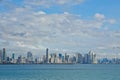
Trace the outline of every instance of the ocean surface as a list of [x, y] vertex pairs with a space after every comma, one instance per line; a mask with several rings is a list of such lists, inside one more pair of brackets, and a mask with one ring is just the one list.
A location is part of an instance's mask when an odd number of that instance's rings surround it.
[[110, 65], [96, 64], [98, 65], [92, 64], [74, 64], [62, 65], [64, 64], [58, 65], [60, 64], [56, 65], [52, 64], [53, 65], [0, 65], [0, 80], [120, 80], [120, 65]]

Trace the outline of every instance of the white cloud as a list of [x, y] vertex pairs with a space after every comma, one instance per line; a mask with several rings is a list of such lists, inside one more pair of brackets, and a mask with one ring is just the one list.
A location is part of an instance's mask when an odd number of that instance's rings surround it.
[[84, 0], [28, 0], [30, 1], [24, 0], [24, 2], [26, 5], [33, 6], [40, 6], [49, 7], [55, 5], [63, 5], [67, 6], [67, 5], [71, 6], [82, 3]]
[[[84, 47], [82, 46], [86, 47], [86, 45], [89, 49], [94, 43], [94, 45], [99, 44], [99, 43], [100, 42], [95, 39], [97, 38], [102, 40], [108, 35], [102, 34], [102, 30], [100, 34], [97, 30], [98, 29], [101, 28], [104, 24], [106, 22], [102, 21], [90, 20], [84, 20], [79, 17], [80, 16], [70, 14], [66, 13], [68, 14], [62, 13], [64, 14], [46, 14], [46, 13], [42, 11], [38, 12], [34, 12], [30, 11], [30, 12], [25, 10], [24, 13], [25, 14], [21, 14], [24, 12], [19, 12], [7, 13], [4, 15], [0, 16], [1, 20], [0, 21], [1, 24], [0, 31], [2, 31], [0, 36], [4, 39], [7, 40], [9, 40], [9, 43], [14, 42], [14, 47], [23, 47], [23, 48], [27, 47], [32, 49], [36, 49], [48, 47], [55, 48], [67, 48], [72, 49], [70, 48]], [[10, 18], [5, 18], [5, 17], [9, 17]], [[95, 30], [93, 29], [97, 29]], [[11, 46], [10, 44], [9, 46]]]
[[[28, 8], [28, 5], [33, 6], [44, 6], [48, 7], [53, 5], [56, 4], [62, 5], [70, 3], [74, 3], [71, 5], [75, 5], [81, 3], [81, 0], [63, 0], [59, 1], [55, 0], [50, 1], [46, 0], [32, 0], [28, 2], [27, 0], [24, 0], [27, 7], [23, 8], [25, 7], [20, 8], [16, 7], [15, 9], [8, 13], [0, 14], [0, 38], [4, 41], [0, 41], [0, 45], [1, 43], [4, 47], [11, 48], [19, 48], [24, 50], [22, 51], [29, 50], [34, 50], [38, 51], [38, 49], [44, 49], [48, 47], [54, 50], [59, 49], [75, 51], [75, 50], [84, 52], [85, 51], [87, 50], [96, 48], [97, 47], [101, 48], [103, 47], [99, 47], [100, 45], [105, 46], [105, 45], [110, 46], [109, 44], [112, 42], [114, 43], [112, 44], [116, 44], [115, 42], [119, 39], [115, 38], [118, 37], [119, 32], [115, 34], [114, 33], [116, 32], [108, 32], [105, 30], [100, 30], [104, 25], [116, 22], [112, 19], [108, 19], [108, 21], [103, 14], [97, 13], [94, 15], [95, 19], [88, 20], [84, 19], [80, 19], [82, 18], [78, 15], [71, 14], [67, 12], [65, 12], [62, 14], [47, 14], [46, 12], [42, 11], [38, 11], [36, 12]], [[110, 41], [111, 37], [112, 39], [114, 36], [114, 41]]]
[[40, 14], [47, 14], [45, 12], [41, 11], [40, 11], [36, 13], [39, 15]]
[[105, 16], [103, 14], [97, 13], [94, 15], [95, 19], [100, 20], [106, 19], [105, 18]]

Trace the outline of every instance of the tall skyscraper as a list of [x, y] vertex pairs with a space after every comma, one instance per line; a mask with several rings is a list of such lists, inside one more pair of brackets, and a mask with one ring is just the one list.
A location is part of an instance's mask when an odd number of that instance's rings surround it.
[[27, 55], [27, 63], [32, 63], [33, 61], [33, 56], [31, 52], [28, 52]]
[[88, 60], [89, 55], [87, 54], [85, 54], [84, 57], [84, 64], [88, 64], [89, 61]]
[[95, 55], [93, 51], [89, 51], [88, 63], [91, 64], [96, 64], [97, 62], [96, 57], [96, 53]]
[[68, 63], [69, 61], [69, 54], [68, 56], [66, 52], [65, 55], [65, 63]]
[[46, 63], [49, 63], [48, 56], [48, 51], [49, 49], [47, 47], [46, 52]]
[[2, 60], [3, 58], [3, 63], [7, 62], [6, 61], [6, 51], [4, 47], [3, 50], [3, 56]]
[[76, 55], [76, 62], [82, 64], [83, 63], [83, 59], [82, 54], [78, 53]]
[[13, 53], [12, 55], [12, 59], [14, 59], [15, 58], [15, 54]]
[[2, 63], [2, 50], [0, 50], [0, 63]]
[[93, 64], [97, 64], [96, 54], [94, 54], [93, 57]]
[[19, 55], [17, 61], [18, 65], [19, 64], [22, 62], [22, 57], [23, 56]]

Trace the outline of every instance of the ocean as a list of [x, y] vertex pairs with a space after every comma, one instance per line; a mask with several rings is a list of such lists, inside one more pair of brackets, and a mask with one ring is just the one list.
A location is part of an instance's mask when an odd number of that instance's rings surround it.
[[120, 65], [114, 64], [115, 65], [111, 64], [106, 65], [104, 64], [65, 64], [67, 65], [63, 64], [54, 64], [50, 65], [40, 64], [38, 65], [0, 65], [0, 80], [120, 80]]

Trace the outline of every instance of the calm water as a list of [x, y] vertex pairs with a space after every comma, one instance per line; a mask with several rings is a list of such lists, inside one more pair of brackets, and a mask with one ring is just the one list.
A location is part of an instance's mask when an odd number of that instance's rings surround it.
[[90, 65], [0, 65], [0, 80], [120, 80], [120, 65], [92, 65], [88, 64]]

